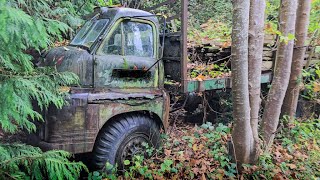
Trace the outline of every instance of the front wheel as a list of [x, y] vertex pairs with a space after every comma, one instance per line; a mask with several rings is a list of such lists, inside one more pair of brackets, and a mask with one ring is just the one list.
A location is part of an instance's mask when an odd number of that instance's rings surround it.
[[136, 155], [145, 154], [146, 149], [142, 144], [147, 143], [156, 148], [159, 146], [160, 141], [160, 137], [159, 126], [154, 120], [149, 117], [142, 114], [132, 114], [128, 115], [124, 115], [110, 121], [112, 122], [107, 122], [106, 126], [101, 129], [97, 138], [93, 151], [93, 164], [96, 168], [101, 169], [105, 166], [106, 162], [108, 162], [113, 165], [117, 164], [119, 169], [123, 169], [124, 167], [123, 162], [126, 160], [130, 160]]

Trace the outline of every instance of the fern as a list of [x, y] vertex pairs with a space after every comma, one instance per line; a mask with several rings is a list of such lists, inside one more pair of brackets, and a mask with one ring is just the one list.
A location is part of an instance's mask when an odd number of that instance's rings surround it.
[[[24, 128], [30, 132], [37, 130], [34, 121], [43, 121], [41, 114], [33, 109], [35, 101], [42, 110], [45, 110], [51, 103], [60, 109], [66, 103], [65, 98], [67, 94], [59, 90], [61, 86], [69, 86], [78, 83], [78, 78], [75, 74], [67, 72], [57, 72], [55, 68], [38, 68], [33, 65], [34, 58], [27, 53], [32, 49], [40, 53], [41, 49], [46, 49], [52, 45], [56, 40], [61, 40], [68, 33], [72, 31], [70, 26], [80, 26], [81, 19], [79, 15], [82, 11], [76, 11], [76, 7], [71, 11], [72, 4], [68, 3], [57, 2], [53, 0], [0, 0], [0, 105], [0, 129], [5, 132], [15, 133]], [[76, 179], [79, 175], [81, 170], [86, 168], [82, 163], [72, 162], [69, 161], [70, 154], [63, 151], [53, 151], [43, 152], [38, 148], [26, 145], [12, 144], [0, 144], [0, 179]], [[66, 21], [66, 17], [70, 18]]]
[[[32, 61], [32, 56], [26, 53], [27, 50], [32, 49], [40, 50], [48, 47], [54, 39], [61, 39], [63, 33], [70, 29], [68, 25], [55, 19], [49, 19], [58, 15], [61, 11], [56, 12], [51, 10], [51, 6], [54, 1], [48, 1], [44, 0], [36, 1], [25, 1], [21, 0], [15, 1], [10, 1], [0, 0], [0, 87], [2, 91], [0, 93], [0, 122], [1, 126], [4, 131], [13, 133], [22, 128], [26, 129], [30, 132], [35, 130], [34, 120], [42, 120], [41, 114], [33, 110], [32, 100], [36, 100], [41, 109], [47, 108], [49, 104], [53, 104], [59, 108], [65, 103], [64, 98], [66, 94], [59, 92], [59, 86], [67, 86], [77, 83], [78, 79], [73, 73], [58, 73], [55, 69], [45, 68], [34, 68]], [[23, 11], [17, 7], [23, 8]]]
[[0, 74], [0, 80], [4, 80], [0, 84], [1, 91], [0, 92], [0, 107], [1, 105], [0, 113], [2, 129], [14, 133], [19, 127], [27, 129], [29, 132], [35, 130], [35, 126], [32, 122], [28, 121], [28, 117], [32, 120], [42, 120], [41, 115], [37, 112], [33, 110], [32, 105], [32, 100], [36, 100], [36, 101], [41, 109], [47, 108], [51, 103], [59, 108], [63, 107], [65, 94], [59, 91], [60, 87], [59, 84], [66, 85], [73, 84], [77, 83], [77, 78], [74, 74], [66, 72], [62, 73], [58, 73], [46, 68], [43, 69], [37, 69], [30, 75], [21, 75]]
[[0, 144], [0, 151], [1, 155], [0, 160], [0, 179], [35, 179], [39, 180], [44, 179], [55, 179], [59, 180], [68, 179], [77, 179], [82, 169], [88, 170], [84, 164], [80, 162], [71, 162], [67, 159], [71, 157], [69, 153], [62, 151], [53, 151], [43, 152], [38, 148], [22, 144]]

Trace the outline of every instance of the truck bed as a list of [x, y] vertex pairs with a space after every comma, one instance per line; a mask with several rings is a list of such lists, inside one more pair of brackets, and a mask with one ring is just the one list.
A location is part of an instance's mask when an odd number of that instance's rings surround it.
[[[225, 78], [220, 78], [206, 79], [201, 81], [199, 80], [187, 80], [187, 91], [188, 93], [195, 92], [200, 92], [216, 90], [220, 90], [225, 89], [232, 88], [231, 77], [223, 77]], [[270, 71], [263, 71], [261, 77], [261, 84], [270, 83], [272, 79], [272, 72]], [[166, 85], [166, 88], [170, 91], [179, 90], [180, 84], [181, 83], [177, 84], [174, 84]]]
[[[223, 78], [207, 79], [202, 81], [194, 80], [188, 80], [187, 85], [187, 91], [190, 92], [200, 92], [212, 90], [216, 90], [223, 89], [232, 88], [231, 77], [227, 77]], [[272, 72], [270, 71], [266, 71], [268, 72], [263, 72], [261, 78], [261, 82], [262, 84], [271, 82], [272, 78]]]

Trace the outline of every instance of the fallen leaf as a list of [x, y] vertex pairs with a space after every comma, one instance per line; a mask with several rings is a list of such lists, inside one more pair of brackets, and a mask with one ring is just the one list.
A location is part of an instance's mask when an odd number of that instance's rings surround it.
[[205, 76], [204, 76], [201, 74], [199, 75], [194, 79], [200, 81], [201, 81], [205, 80]]
[[198, 147], [199, 150], [202, 150], [204, 147], [203, 143], [202, 145], [201, 143]]
[[273, 178], [273, 180], [284, 180], [284, 178], [281, 173], [277, 173]]
[[320, 83], [316, 82], [314, 82], [313, 85], [314, 88], [313, 89], [314, 92], [320, 92]]
[[292, 160], [293, 158], [293, 156], [289, 154], [285, 153], [284, 156], [285, 159], [288, 160]]
[[294, 164], [285, 164], [291, 169], [296, 169], [298, 167]]
[[63, 93], [69, 92], [71, 88], [67, 86], [60, 86], [59, 91]]
[[193, 144], [192, 148], [194, 150], [192, 151], [197, 151], [198, 149], [197, 144]]
[[202, 174], [201, 180], [206, 180], [205, 174]]
[[273, 154], [275, 155], [275, 159], [279, 162], [281, 162], [281, 160], [282, 154], [278, 151], [277, 151]]

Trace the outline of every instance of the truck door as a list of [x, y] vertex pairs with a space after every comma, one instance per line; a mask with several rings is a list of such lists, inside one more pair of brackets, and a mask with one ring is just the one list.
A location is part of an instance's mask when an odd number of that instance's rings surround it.
[[158, 86], [158, 66], [154, 66], [149, 72], [145, 71], [156, 62], [156, 53], [157, 55], [156, 46], [157, 41], [155, 25], [148, 21], [144, 20], [129, 18], [131, 19], [123, 19], [117, 22], [111, 29], [97, 51], [95, 59], [94, 74], [94, 81], [95, 87], [126, 88], [154, 88]]

